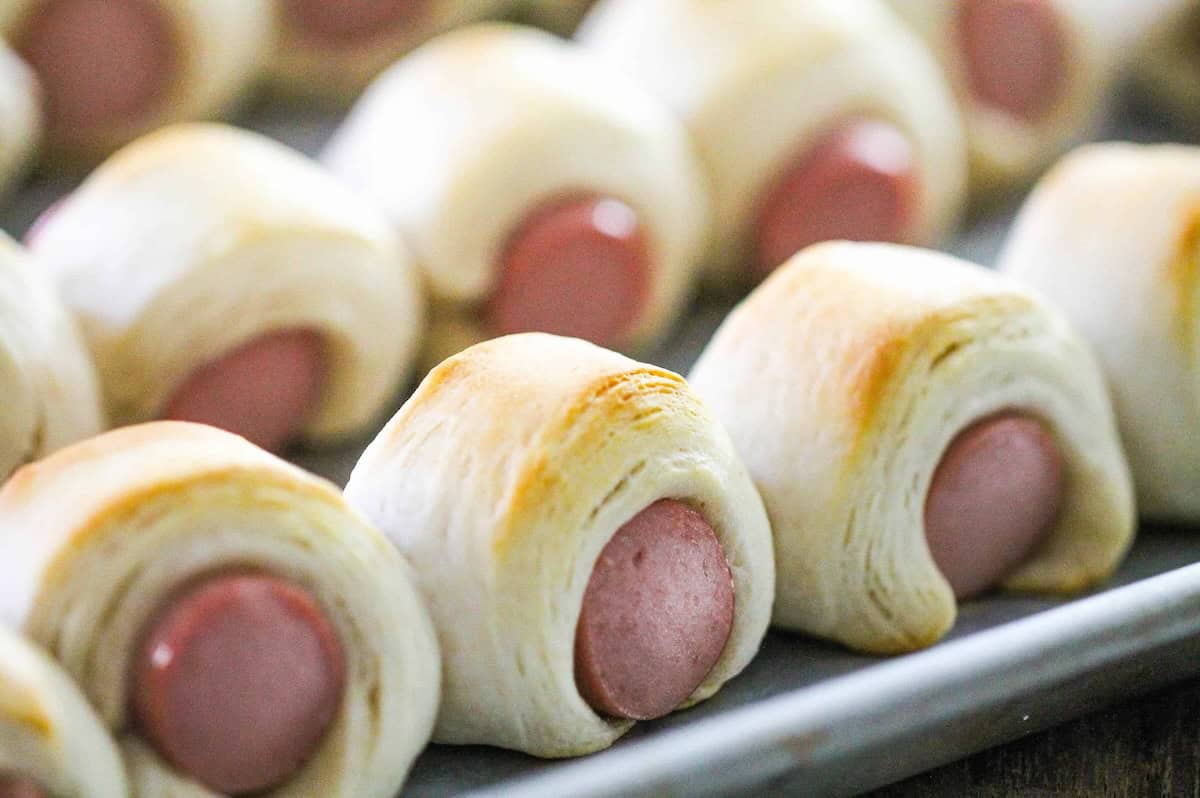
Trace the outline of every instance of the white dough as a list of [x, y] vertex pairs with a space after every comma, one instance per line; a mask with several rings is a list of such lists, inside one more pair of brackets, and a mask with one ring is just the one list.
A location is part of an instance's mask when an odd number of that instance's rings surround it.
[[[450, 313], [437, 313], [428, 344], [442, 356], [458, 351], [447, 344], [473, 343], [493, 335], [477, 318], [477, 308], [494, 289], [505, 244], [531, 211], [560, 197], [586, 193], [617, 198], [634, 210], [650, 241], [649, 297], [641, 317], [620, 348], [641, 349], [659, 341], [682, 312], [694, 279], [708, 224], [706, 189], [684, 129], [659, 103], [570, 44], [542, 31], [497, 23], [472, 27], [440, 37], [400, 62], [373, 84], [330, 144], [324, 158], [333, 171], [376, 201], [411, 245], [432, 294]], [[460, 339], [445, 330], [449, 325], [466, 334]]]
[[1140, 512], [1151, 517], [1193, 521], [1200, 518], [1200, 287], [1200, 149], [1178, 145], [1147, 146], [1115, 143], [1086, 146], [1069, 155], [1043, 178], [1018, 216], [998, 264], [1003, 271], [1037, 289], [1059, 305], [1095, 348], [1105, 369], [1136, 483]]
[[973, 194], [983, 194], [1008, 189], [1032, 178], [1066, 148], [1092, 134], [1107, 112], [1121, 71], [1140, 40], [1180, 0], [1045, 0], [1057, 14], [1066, 49], [1062, 96], [1042, 118], [1026, 121], [974, 99], [969, 89], [955, 21], [958, 4], [952, 0], [889, 0], [890, 4], [915, 28], [941, 63], [960, 104], [966, 127], [971, 165]]
[[0, 481], [22, 464], [41, 457], [65, 445], [100, 432], [104, 423], [95, 371], [79, 330], [38, 263], [18, 244], [0, 232], [0, 383], [3, 387], [3, 411], [0, 415]]
[[656, 94], [684, 120], [693, 136], [714, 192], [714, 230], [707, 258], [715, 280], [724, 286], [749, 282], [750, 242], [756, 210], [773, 176], [807, 146], [815, 145], [829, 130], [849, 118], [866, 117], [890, 123], [909, 138], [916, 163], [919, 197], [911, 243], [934, 243], [948, 234], [961, 216], [966, 177], [965, 144], [955, 104], [935, 61], [901, 21], [877, 0], [599, 0], [577, 34], [583, 46]]
[[393, 798], [430, 736], [439, 693], [439, 654], [433, 630], [408, 568], [388, 541], [347, 505], [336, 487], [272, 456], [236, 436], [206, 426], [176, 422], [155, 422], [106, 433], [21, 470], [0, 491], [0, 553], [5, 589], [0, 592], [0, 621], [21, 629], [51, 653], [79, 683], [123, 748], [138, 796], [213, 796], [156, 756], [131, 727], [128, 712], [128, 675], [141, 631], [167, 596], [199, 576], [248, 564], [284, 578], [309, 591], [339, 634], [346, 661], [346, 683], [340, 712], [315, 754], [291, 780], [263, 795], [272, 798]]
[[870, 652], [897, 653], [932, 644], [952, 626], [957, 609], [953, 591], [931, 557], [924, 533], [924, 501], [943, 453], [960, 431], [1000, 410], [1019, 409], [1043, 421], [1057, 441], [1065, 460], [1067, 488], [1058, 522], [1043, 545], [1003, 583], [1007, 588], [1043, 592], [1078, 592], [1113, 573], [1132, 540], [1135, 528], [1132, 488], [1101, 373], [1089, 348], [1057, 311], [1010, 280], [947, 255], [894, 245], [835, 242], [810, 247], [777, 271], [729, 315], [693, 369], [690, 380], [729, 431], [761, 492], [774, 531], [778, 576], [774, 622]]
[[303, 156], [257, 134], [215, 124], [190, 124], [168, 128], [140, 139], [110, 158], [40, 226], [31, 246], [79, 320], [97, 364], [111, 421], [123, 425], [157, 417], [171, 393], [194, 369], [269, 331], [310, 327], [324, 334], [330, 371], [320, 405], [304, 432], [311, 441], [329, 441], [359, 432], [374, 422], [412, 370], [424, 321], [424, 305], [416, 270], [383, 216]]
[[77, 798], [128, 798], [130, 790], [117, 747], [78, 687], [64, 671], [32, 643], [0, 624], [0, 774], [30, 779], [53, 795]]
[[606, 748], [633, 725], [597, 715], [579, 694], [574, 677], [574, 641], [585, 590], [599, 553], [622, 525], [659, 498], [676, 498], [700, 510], [718, 535], [733, 574], [736, 600], [733, 628], [721, 657], [687, 703], [705, 700], [750, 662], [766, 632], [775, 585], [770, 532], [761, 502], [726, 433], [681, 377], [578, 340], [534, 333], [503, 337], [473, 346], [436, 367], [363, 454], [346, 487], [346, 498], [380, 527], [411, 562], [434, 618], [444, 657], [444, 694], [434, 739], [442, 742], [491, 744], [546, 757], [574, 756]]
[[[56, 165], [62, 161], [84, 163], [98, 160], [124, 144], [153, 129], [179, 121], [214, 118], [231, 112], [256, 83], [269, 57], [274, 37], [272, 0], [155, 0], [173, 24], [179, 61], [178, 72], [156, 109], [141, 118], [108, 128], [91, 130], [84, 139], [68, 141], [48, 141], [47, 145]], [[22, 26], [44, 0], [0, 0], [0, 37], [7, 37], [18, 49]]]

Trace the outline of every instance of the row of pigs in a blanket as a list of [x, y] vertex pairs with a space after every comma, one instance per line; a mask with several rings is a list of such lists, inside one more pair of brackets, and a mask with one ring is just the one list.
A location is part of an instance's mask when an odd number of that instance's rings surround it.
[[[530, 29], [490, 24], [447, 33], [391, 67], [360, 101], [318, 165], [258, 135], [214, 124], [172, 126], [125, 145], [18, 243], [0, 241], [0, 473], [11, 474], [0, 497], [0, 796], [304, 795], [391, 798], [426, 742], [486, 743], [553, 758], [602, 750], [632, 726], [710, 697], [751, 661], [770, 623], [877, 655], [933, 644], [953, 625], [957, 604], [996, 588], [1070, 594], [1103, 583], [1130, 547], [1138, 515], [1187, 521], [1200, 518], [1200, 149], [1096, 144], [1068, 156], [1036, 188], [1009, 237], [998, 274], [927, 250], [887, 244], [815, 243], [832, 236], [932, 243], [958, 218], [970, 150], [981, 193], [1029, 174], [1081, 128], [1135, 43], [1166, 5], [1024, 0], [905, 4], [961, 73], [959, 112], [932, 57], [891, 13], [871, 0], [613, 0], [595, 7], [581, 49]], [[76, 16], [162, 13], [198, 37], [189, 58], [233, 44], [216, 4], [51, 0], [24, 4], [16, 43], [34, 64]], [[595, 345], [638, 351], [662, 338], [705, 273], [716, 287], [761, 283], [723, 323], [687, 380]], [[268, 453], [299, 439], [319, 447], [375, 430], [412, 373], [431, 371], [362, 456], [344, 493]], [[292, 3], [299, 22], [338, 32], [317, 74], [333, 83], [352, 80], [351, 32], [387, 30], [384, 3]], [[71, 142], [95, 116], [54, 97], [66, 72], [46, 80], [50, 153], [111, 147], [111, 131]], [[430, 19], [471, 4], [423, 3]], [[220, 12], [237, 19], [259, 4], [241, 0]]]

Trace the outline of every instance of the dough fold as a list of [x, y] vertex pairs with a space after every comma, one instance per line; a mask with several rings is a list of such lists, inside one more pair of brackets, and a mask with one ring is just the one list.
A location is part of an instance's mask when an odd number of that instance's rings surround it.
[[289, 782], [265, 794], [273, 797], [391, 798], [397, 793], [415, 757], [428, 741], [437, 705], [440, 675], [437, 641], [409, 569], [386, 539], [347, 506], [336, 487], [272, 456], [236, 436], [206, 426], [176, 422], [155, 422], [110, 432], [77, 445], [19, 471], [0, 492], [0, 562], [4, 562], [5, 590], [0, 593], [0, 620], [19, 628], [50, 652], [80, 684], [106, 724], [120, 740], [138, 796], [211, 796], [155, 755], [130, 726], [128, 676], [140, 633], [165, 598], [192, 579], [221, 570], [251, 567], [278, 575], [309, 591], [339, 633], [346, 661], [346, 683], [340, 712], [316, 753]]
[[371, 86], [332, 141], [323, 158], [334, 172], [375, 200], [410, 243], [434, 299], [442, 303], [428, 344], [444, 358], [464, 342], [472, 344], [493, 335], [479, 319], [479, 308], [495, 289], [505, 245], [529, 213], [549, 202], [583, 194], [616, 198], [633, 209], [649, 238], [650, 258], [648, 300], [620, 348], [641, 349], [661, 339], [684, 309], [707, 232], [707, 191], [684, 129], [658, 102], [570, 45], [542, 31], [499, 23], [478, 25], [442, 36], [393, 66]]
[[266, 333], [303, 327], [321, 332], [329, 371], [318, 407], [302, 433], [311, 441], [324, 444], [362, 431], [385, 411], [413, 367], [424, 322], [424, 303], [419, 280], [405, 249], [379, 213], [304, 157], [264, 137], [218, 124], [187, 124], [160, 130], [128, 146], [100, 167], [44, 221], [30, 245], [80, 322], [100, 374], [106, 406], [115, 425], [157, 418], [174, 390], [197, 368]]
[[31, 779], [52, 794], [82, 798], [128, 798], [129, 787], [117, 747], [78, 687], [63, 670], [40, 650], [14, 632], [0, 624], [0, 774]]
[[[233, 111], [257, 83], [267, 63], [274, 41], [274, 0], [155, 0], [174, 26], [174, 43], [179, 59], [175, 78], [153, 109], [138, 118], [89, 132], [88, 136], [79, 140], [47, 142], [48, 160], [55, 165], [84, 165], [97, 161], [123, 145], [154, 129], [177, 122], [221, 117]], [[0, 35], [18, 47], [23, 26], [45, 0], [0, 0]]]
[[584, 20], [577, 37], [584, 47], [655, 93], [683, 119], [693, 137], [713, 191], [714, 230], [706, 261], [714, 282], [721, 287], [748, 283], [752, 227], [765, 190], [778, 171], [807, 147], [816, 145], [832, 127], [850, 118], [865, 117], [891, 123], [911, 141], [919, 193], [909, 243], [934, 243], [950, 233], [962, 213], [966, 174], [965, 144], [956, 106], [935, 60], [899, 19], [877, 0], [808, 0], [782, 3], [775, 0], [601, 0]]
[[716, 531], [734, 576], [735, 606], [732, 632], [717, 663], [687, 703], [707, 699], [751, 661], [767, 629], [774, 586], [770, 533], [760, 500], [727, 435], [681, 377], [578, 340], [536, 333], [502, 337], [470, 348], [436, 367], [361, 457], [346, 488], [347, 499], [383, 529], [413, 565], [434, 618], [444, 654], [444, 694], [435, 737], [440, 742], [492, 744], [545, 757], [575, 756], [607, 747], [633, 725], [597, 715], [578, 693], [574, 673], [574, 641], [585, 590], [601, 549], [624, 523], [661, 497], [692, 504]]
[[898, 13], [908, 21], [937, 57], [960, 104], [967, 135], [973, 195], [999, 193], [1031, 180], [1061, 152], [1094, 133], [1110, 108], [1118, 79], [1144, 36], [1180, 0], [1045, 0], [1055, 13], [1066, 50], [1060, 97], [1047, 112], [1032, 120], [1019, 118], [974, 99], [968, 86], [964, 56], [959, 45], [956, 19], [959, 3], [946, 0], [888, 0]]
[[774, 532], [778, 575], [774, 623], [875, 653], [899, 653], [932, 644], [948, 631], [957, 613], [953, 591], [933, 561], [924, 533], [924, 501], [942, 454], [960, 431], [998, 411], [1017, 408], [1043, 421], [1055, 437], [1065, 459], [1067, 488], [1058, 522], [1042, 546], [1003, 583], [1012, 590], [1064, 593], [1086, 589], [1113, 573], [1136, 531], [1132, 488], [1101, 373], [1089, 348], [1057, 311], [1013, 282], [947, 255], [893, 245], [834, 242], [811, 247], [792, 259], [732, 312], [690, 373], [692, 384], [728, 429], [763, 498]]
[[1200, 295], [1200, 149], [1179, 145], [1113, 144], [1088, 145], [1067, 156], [1043, 178], [1017, 217], [999, 261], [999, 269], [1038, 290], [1057, 303], [1097, 351], [1107, 377], [1137, 488], [1139, 509], [1147, 517], [1183, 520], [1200, 518]]
[[0, 232], [0, 383], [3, 387], [4, 403], [0, 419], [0, 479], [5, 478], [22, 464], [41, 457], [61, 447], [100, 432], [104, 425], [99, 392], [93, 364], [74, 320], [41, 271], [41, 266], [17, 243]]

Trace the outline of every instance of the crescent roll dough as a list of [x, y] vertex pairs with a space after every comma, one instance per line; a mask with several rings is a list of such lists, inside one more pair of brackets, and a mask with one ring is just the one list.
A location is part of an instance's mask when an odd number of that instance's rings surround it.
[[[372, 79], [401, 56], [426, 40], [449, 29], [498, 15], [512, 0], [425, 0], [415, 3], [405, 0], [391, 0], [398, 9], [406, 5], [415, 9], [411, 20], [403, 20], [394, 26], [376, 26], [371, 33], [344, 40], [322, 40], [292, 23], [286, 10], [289, 5], [312, 5], [318, 1], [334, 5], [328, 0], [277, 0], [279, 7], [280, 41], [270, 65], [270, 75], [273, 82], [287, 93], [348, 104], [365, 88]], [[380, 6], [380, 2], [375, 0], [371, 5]], [[366, 8], [358, 13], [371, 13]]]
[[86, 798], [127, 798], [129, 789], [117, 747], [77, 686], [60, 667], [34, 646], [13, 632], [0, 625], [0, 781], [6, 776], [31, 780], [53, 795]]
[[1196, 0], [1176, 0], [1172, 13], [1165, 15], [1148, 39], [1135, 60], [1140, 87], [1175, 118], [1193, 128], [1200, 127], [1200, 3]]
[[813, 246], [782, 267], [728, 317], [696, 364], [690, 379], [730, 432], [763, 497], [774, 530], [778, 575], [774, 622], [872, 652], [897, 653], [932, 644], [952, 626], [956, 612], [955, 596], [925, 543], [923, 506], [941, 455], [958, 433], [975, 421], [1008, 408], [1022, 408], [1047, 422], [1066, 460], [1066, 492], [1056, 525], [1043, 545], [1004, 584], [1011, 589], [1058, 592], [1075, 591], [1096, 583], [1114, 570], [1134, 535], [1132, 491], [1103, 381], [1090, 351], [1058, 314], [1040, 300], [986, 270], [940, 254], [891, 245], [840, 243]]
[[999, 263], [1001, 270], [1035, 287], [1057, 303], [1094, 346], [1105, 369], [1137, 487], [1139, 506], [1145, 516], [1193, 520], [1200, 517], [1200, 405], [1197, 401], [1200, 343], [1198, 276], [1200, 265], [1200, 149], [1173, 145], [1100, 144], [1081, 148], [1067, 157], [1044, 177], [1017, 218]]
[[892, 124], [910, 140], [919, 192], [909, 237], [912, 243], [934, 242], [948, 233], [960, 217], [965, 187], [965, 146], [954, 102], [936, 64], [924, 48], [892, 13], [875, 0], [803, 0], [795, 3], [776, 0], [600, 0], [577, 34], [585, 47], [648, 87], [683, 118], [694, 138], [713, 189], [715, 234], [709, 252], [710, 268], [720, 284], [746, 283], [752, 225], [766, 186], [805, 147], [815, 146], [831, 127], [849, 117], [866, 116]]
[[532, 333], [504, 337], [474, 346], [437, 366], [364, 453], [349, 481], [345, 496], [390, 536], [413, 565], [432, 612], [443, 650], [444, 694], [434, 739], [456, 743], [485, 743], [551, 757], [578, 755], [607, 747], [633, 724], [600, 716], [581, 697], [574, 678], [573, 649], [585, 588], [601, 550], [624, 522], [659, 498], [675, 498], [701, 510], [716, 532], [732, 571], [736, 600], [732, 632], [715, 666], [686, 703], [705, 700], [745, 667], [756, 652], [769, 622], [774, 576], [769, 527], [759, 499], [725, 432], [679, 376], [575, 339]]
[[478, 320], [478, 308], [494, 290], [499, 277], [498, 263], [509, 237], [535, 207], [562, 196], [584, 192], [618, 198], [635, 211], [650, 240], [648, 295], [639, 317], [619, 344], [639, 349], [661, 338], [683, 309], [707, 226], [706, 191], [684, 130], [663, 107], [618, 76], [609, 73], [569, 45], [544, 32], [497, 23], [477, 26], [445, 35], [398, 63], [370, 88], [331, 143], [324, 158], [334, 171], [377, 201], [411, 244], [432, 293], [451, 313], [439, 313], [429, 337], [431, 350], [440, 357], [494, 334]]
[[925, 40], [945, 69], [946, 78], [958, 96], [966, 126], [974, 193], [1002, 190], [1029, 179], [1072, 143], [1086, 137], [1103, 117], [1131, 48], [1176, 0], [1044, 0], [1054, 13], [1065, 49], [1060, 95], [1050, 108], [1036, 119], [1022, 119], [977, 100], [968, 87], [966, 68], [956, 20], [960, 4], [951, 0], [890, 0], [891, 4]]
[[304, 431], [310, 440], [325, 441], [361, 431], [386, 405], [411, 369], [424, 316], [420, 286], [406, 254], [382, 216], [297, 153], [256, 134], [210, 123], [170, 127], [133, 143], [104, 164], [40, 226], [32, 246], [81, 323], [101, 376], [106, 403], [115, 424], [127, 424], [158, 417], [170, 392], [197, 367], [251, 340], [277, 329], [312, 328], [323, 334], [330, 373], [319, 406]]
[[[56, 165], [63, 161], [86, 162], [96, 160], [146, 132], [177, 121], [218, 117], [230, 111], [257, 81], [270, 53], [273, 34], [273, 0], [150, 0], [165, 16], [172, 28], [174, 57], [173, 72], [167, 88], [146, 112], [118, 123], [87, 129], [86, 134], [75, 128], [52, 136], [46, 142]], [[0, 0], [0, 37], [6, 37], [20, 53], [26, 24], [51, 0]], [[96, 31], [95, 47], [106, 43], [103, 32]]]
[[3, 387], [4, 409], [0, 416], [0, 479], [7, 477], [15, 468], [65, 445], [99, 432], [104, 427], [94, 368], [76, 326], [49, 283], [26, 252], [16, 243], [0, 232], [0, 383]]
[[15, 625], [45, 647], [79, 682], [125, 750], [137, 796], [213, 795], [173, 770], [144, 744], [130, 726], [128, 676], [139, 633], [165, 599], [194, 578], [225, 568], [251, 566], [275, 573], [306, 589], [324, 609], [342, 641], [346, 663], [345, 689], [338, 714], [315, 754], [289, 782], [266, 794], [274, 796], [385, 798], [395, 795], [432, 728], [439, 690], [439, 657], [433, 630], [404, 563], [387, 540], [347, 506], [336, 488], [234, 436], [210, 427], [178, 422], [157, 422], [118, 430], [84, 442], [19, 471], [0, 492], [0, 557], [5, 573], [5, 590], [0, 593], [0, 619]]
[[32, 73], [19, 57], [0, 40], [0, 195], [6, 193], [23, 173], [29, 164], [41, 134], [41, 119], [36, 81]]

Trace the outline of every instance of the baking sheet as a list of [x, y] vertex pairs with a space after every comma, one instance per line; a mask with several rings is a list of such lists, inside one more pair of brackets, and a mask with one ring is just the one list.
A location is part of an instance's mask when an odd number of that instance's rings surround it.
[[[512, 798], [530, 796], [759, 795], [771, 792], [841, 796], [877, 787], [1098, 708], [1109, 701], [1200, 673], [1200, 564], [1200, 535], [1181, 529], [1145, 529], [1116, 578], [1093, 595], [1069, 601], [1006, 594], [963, 605], [956, 628], [943, 642], [923, 652], [888, 660], [856, 655], [834, 646], [772, 631], [752, 666], [709, 701], [659, 721], [640, 724], [609, 751], [570, 762], [553, 762], [488, 747], [431, 746], [419, 759], [402, 795], [410, 797], [464, 795]], [[338, 120], [331, 115], [266, 104], [249, 111], [240, 122], [311, 154], [318, 152]], [[669, 342], [646, 359], [685, 374], [730, 304], [700, 299]], [[70, 179], [40, 176], [0, 209], [0, 228], [20, 237], [39, 212], [72, 187]], [[949, 250], [988, 265], [999, 250], [1016, 198], [1008, 206], [978, 215]], [[1123, 107], [1100, 137], [1158, 141], [1173, 137], [1145, 112]], [[364, 442], [334, 451], [301, 453], [297, 462], [343, 485]]]

